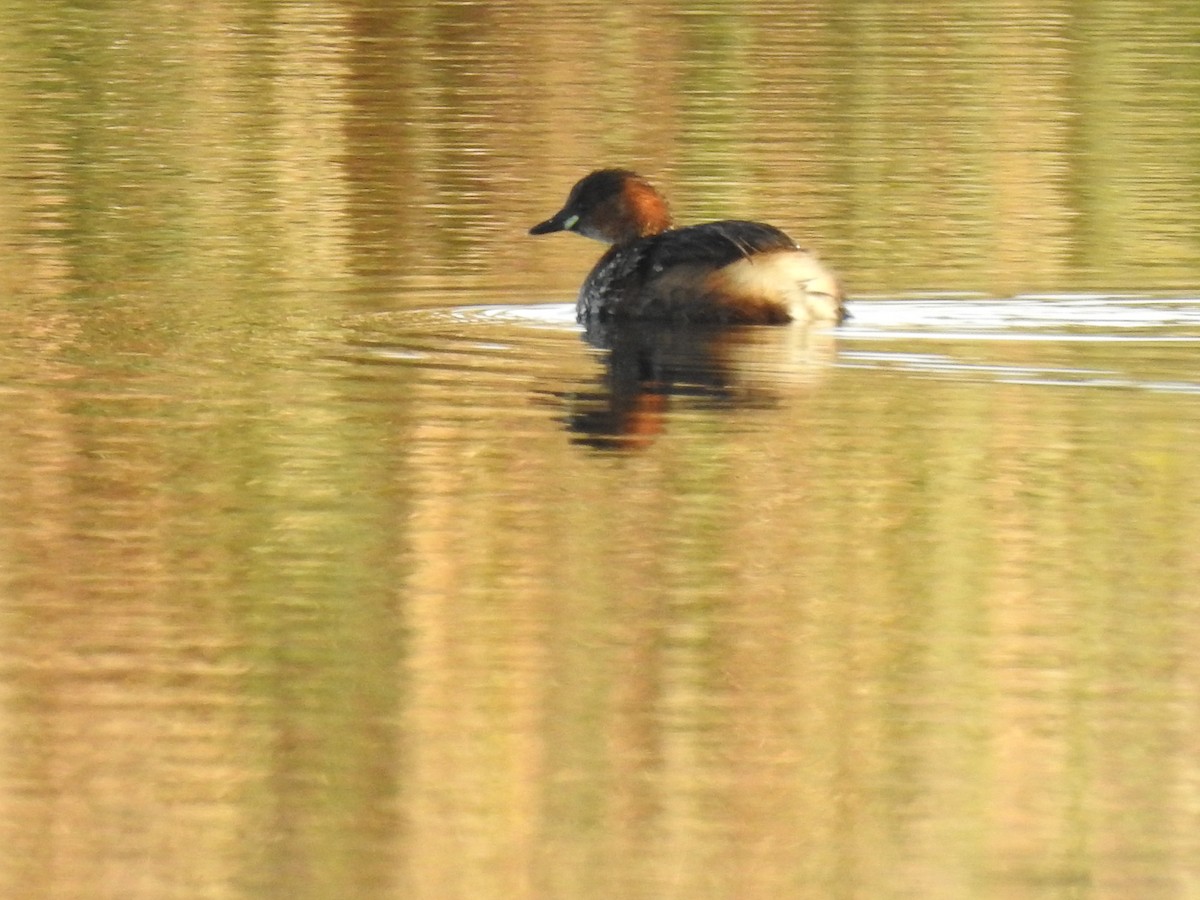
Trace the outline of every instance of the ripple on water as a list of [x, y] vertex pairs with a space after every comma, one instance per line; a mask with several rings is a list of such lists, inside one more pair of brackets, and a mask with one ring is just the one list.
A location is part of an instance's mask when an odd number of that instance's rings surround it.
[[354, 336], [345, 355], [349, 360], [366, 363], [458, 364], [475, 368], [489, 361], [502, 361], [511, 355], [532, 361], [547, 349], [579, 345], [578, 328], [574, 320], [573, 306], [566, 304], [541, 304], [528, 306], [506, 305], [432, 308], [372, 315], [355, 321], [351, 327]]
[[966, 297], [929, 299], [861, 301], [852, 306], [853, 318], [842, 328], [842, 336], [851, 339], [893, 338], [974, 340], [1129, 341], [1200, 342], [1200, 298], [1155, 299], [1090, 295], [1034, 295], [1000, 299]]
[[545, 385], [559, 386], [566, 380], [579, 379], [596, 367], [592, 357], [584, 351], [571, 306], [560, 304], [531, 306], [462, 306], [419, 309], [358, 317], [346, 324], [350, 338], [335, 356], [350, 366], [346, 375], [357, 383], [363, 399], [391, 398], [397, 390], [407, 399], [416, 397], [425, 426], [449, 440], [464, 439], [503, 420], [508, 428], [534, 428], [546, 415], [536, 401]]
[[854, 305], [855, 318], [840, 331], [839, 367], [887, 370], [916, 376], [1049, 387], [1116, 388], [1178, 394], [1200, 394], [1200, 382], [1195, 377], [1195, 345], [1200, 344], [1200, 298], [1153, 298], [1092, 295], [1038, 295], [1001, 299], [966, 297], [864, 302]]
[[[750, 329], [737, 356], [738, 369], [757, 378], [793, 382], [799, 369], [810, 379], [814, 369], [845, 368], [877, 370], [923, 377], [1044, 386], [1126, 388], [1186, 394], [1200, 394], [1200, 381], [1194, 377], [1195, 345], [1200, 344], [1200, 297], [1156, 298], [1073, 294], [1020, 296], [1006, 299], [960, 296], [857, 300], [851, 307], [853, 318], [839, 328], [790, 326], [782, 331], [798, 336], [816, 331], [833, 351], [814, 355], [809, 340], [778, 340], [779, 330]], [[358, 363], [419, 366], [432, 372], [490, 372], [492, 376], [530, 380], [559, 376], [571, 380], [594, 368], [597, 349], [583, 341], [572, 303], [470, 305], [374, 315], [362, 323], [347, 358]]]

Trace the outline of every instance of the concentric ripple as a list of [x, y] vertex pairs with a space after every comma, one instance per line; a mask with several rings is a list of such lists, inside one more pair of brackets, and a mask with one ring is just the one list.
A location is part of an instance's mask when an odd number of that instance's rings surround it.
[[[815, 369], [867, 369], [925, 377], [1033, 385], [1123, 388], [1200, 394], [1200, 369], [1195, 364], [1200, 337], [1200, 297], [1156, 298], [1075, 294], [1024, 296], [1002, 299], [967, 296], [856, 300], [851, 307], [853, 318], [838, 328], [793, 325], [783, 329], [747, 329], [731, 339], [736, 369], [761, 381], [795, 382], [798, 370], [809, 380]], [[467, 373], [521, 381], [572, 381], [594, 370], [599, 351], [584, 339], [570, 303], [466, 305], [380, 314], [357, 322], [345, 359], [361, 364], [418, 366], [432, 374]], [[813, 353], [814, 338], [831, 352]]]

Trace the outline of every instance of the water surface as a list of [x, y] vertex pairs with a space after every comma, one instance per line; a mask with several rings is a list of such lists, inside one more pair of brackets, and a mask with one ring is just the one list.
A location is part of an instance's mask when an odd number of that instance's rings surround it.
[[[15, 0], [0, 12], [0, 774], [0, 893], [10, 898], [893, 897], [1181, 898], [1197, 895], [1200, 537], [1200, 212], [1199, 15], [1190, 4], [795, 4], [379, 3], [356, 1], [98, 6]], [[854, 318], [841, 328], [584, 331], [570, 303], [599, 246], [572, 237], [527, 238], [582, 173], [602, 163], [637, 167], [668, 191], [680, 222], [739, 216], [772, 221], [820, 251], [850, 284]]]

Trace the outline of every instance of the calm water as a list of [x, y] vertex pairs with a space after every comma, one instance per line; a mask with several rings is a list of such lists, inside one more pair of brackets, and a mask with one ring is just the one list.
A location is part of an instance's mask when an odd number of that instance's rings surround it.
[[[953, 898], [1200, 898], [1200, 17], [1195, 3], [664, 3], [78, 2], [11, 0], [0, 6], [0, 892], [4, 898]], [[526, 238], [583, 172], [602, 163], [638, 167], [668, 191], [681, 221], [736, 215], [772, 221], [820, 250], [847, 278], [856, 317], [843, 328], [583, 334], [569, 305], [599, 246], [569, 236]]]

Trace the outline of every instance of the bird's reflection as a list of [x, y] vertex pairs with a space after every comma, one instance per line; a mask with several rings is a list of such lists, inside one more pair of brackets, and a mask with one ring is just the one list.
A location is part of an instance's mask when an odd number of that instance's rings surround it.
[[746, 330], [647, 323], [590, 322], [585, 325], [584, 338], [591, 346], [604, 351], [602, 373], [593, 386], [563, 393], [567, 426], [578, 442], [606, 450], [638, 449], [652, 443], [664, 430], [671, 404], [685, 403], [693, 407], [727, 407], [771, 404], [772, 392], [740, 385], [730, 358], [730, 349], [746, 341]]

